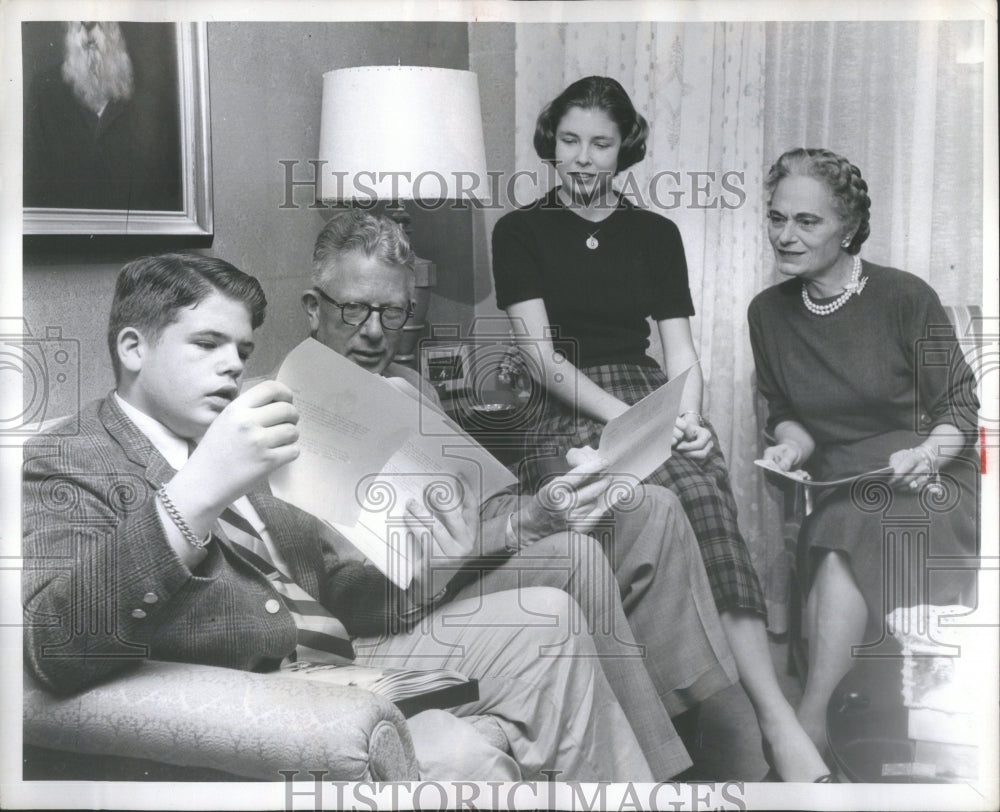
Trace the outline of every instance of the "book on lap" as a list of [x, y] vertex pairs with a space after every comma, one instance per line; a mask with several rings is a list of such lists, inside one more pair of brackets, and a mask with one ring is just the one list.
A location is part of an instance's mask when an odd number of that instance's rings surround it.
[[392, 701], [407, 718], [427, 709], [445, 709], [479, 700], [478, 681], [456, 671], [448, 669], [432, 669], [428, 670], [387, 668], [383, 669], [354, 664], [348, 665], [295, 662], [284, 666], [276, 673], [281, 676], [365, 689]]

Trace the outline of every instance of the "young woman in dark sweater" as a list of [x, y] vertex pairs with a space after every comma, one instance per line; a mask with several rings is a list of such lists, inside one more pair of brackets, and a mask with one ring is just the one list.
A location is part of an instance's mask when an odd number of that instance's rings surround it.
[[[727, 469], [711, 424], [701, 415], [703, 380], [689, 324], [693, 311], [682, 239], [669, 219], [634, 207], [611, 187], [614, 176], [643, 158], [648, 127], [619, 83], [607, 77], [589, 77], [573, 83], [540, 113], [533, 142], [540, 157], [553, 163], [561, 184], [536, 203], [503, 216], [493, 232], [493, 268], [499, 307], [505, 309], [517, 332], [528, 336], [541, 362], [532, 370], [547, 391], [546, 409], [527, 444], [528, 458], [521, 468], [525, 486], [536, 487], [544, 457], [555, 457], [578, 445], [597, 446], [605, 423], [690, 366], [680, 416], [674, 429], [674, 455], [647, 480], [676, 492], [696, 533], [717, 606], [744, 686], [756, 710], [767, 755], [781, 779], [803, 781], [826, 777], [827, 767], [780, 690], [769, 653], [765, 627], [766, 611], [761, 588], [739, 529]], [[647, 355], [650, 316], [656, 323], [664, 351], [664, 369]], [[570, 340], [574, 357], [557, 363], [554, 351]]]

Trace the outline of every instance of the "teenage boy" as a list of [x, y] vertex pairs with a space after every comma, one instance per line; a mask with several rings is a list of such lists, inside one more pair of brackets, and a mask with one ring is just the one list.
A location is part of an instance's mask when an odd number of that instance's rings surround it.
[[[611, 482], [592, 449], [573, 449], [567, 459], [578, 466], [535, 496], [504, 493], [486, 500], [480, 509], [481, 529], [476, 548], [467, 547], [443, 565], [451, 571], [465, 563], [465, 568], [449, 585], [450, 594], [460, 599], [526, 586], [543, 585], [565, 589], [582, 608], [602, 658], [603, 669], [656, 773], [674, 775], [690, 762], [669, 720], [735, 681], [735, 669], [711, 595], [695, 537], [677, 499], [667, 489], [644, 486], [607, 521], [601, 499]], [[314, 249], [312, 286], [301, 295], [312, 337], [424, 403], [424, 408], [441, 408], [434, 392], [411, 370], [392, 361], [413, 298], [412, 252], [400, 227], [391, 220], [359, 210], [348, 210], [333, 217], [318, 235]], [[604, 546], [585, 533], [600, 519]]]
[[[82, 410], [76, 436], [43, 435], [26, 444], [24, 468], [25, 660], [35, 677], [54, 693], [70, 693], [139, 665], [134, 657], [119, 656], [146, 647], [150, 658], [256, 670], [276, 669], [293, 658], [326, 661], [370, 661], [372, 648], [401, 665], [454, 668], [479, 679], [481, 698], [450, 713], [433, 712], [410, 719], [422, 778], [533, 778], [555, 769], [561, 779], [652, 780], [652, 775], [629, 725], [596, 661], [593, 641], [579, 629], [578, 609], [562, 590], [524, 589], [516, 599], [494, 594], [432, 610], [426, 606], [420, 566], [414, 588], [401, 593], [370, 565], [338, 559], [322, 546], [316, 520], [271, 496], [262, 484], [268, 474], [297, 456], [296, 410], [287, 388], [270, 380], [238, 395], [241, 378], [267, 303], [257, 281], [220, 259], [176, 254], [138, 260], [125, 266], [118, 279], [107, 335], [117, 390]], [[445, 554], [470, 533], [468, 509], [436, 516], [430, 531], [413, 521], [425, 556]], [[478, 735], [461, 716], [489, 715], [506, 735], [513, 758]], [[549, 627], [530, 622], [540, 614], [553, 619]]]

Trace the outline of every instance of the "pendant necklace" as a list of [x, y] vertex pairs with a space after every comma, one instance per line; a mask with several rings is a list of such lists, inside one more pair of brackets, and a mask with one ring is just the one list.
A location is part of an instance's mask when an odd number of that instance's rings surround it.
[[[603, 219], [598, 226], [598, 227], [588, 233], [584, 245], [590, 250], [595, 250], [599, 247], [600, 243], [597, 236], [603, 226]], [[572, 211], [570, 206], [564, 201], [560, 199], [559, 201], [566, 210], [580, 219], [586, 220], [586, 219]]]

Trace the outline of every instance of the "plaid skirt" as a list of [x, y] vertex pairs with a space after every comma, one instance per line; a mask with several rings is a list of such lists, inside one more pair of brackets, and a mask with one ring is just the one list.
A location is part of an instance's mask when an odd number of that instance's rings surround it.
[[[705, 460], [697, 461], [676, 453], [644, 481], [668, 488], [678, 496], [697, 537], [712, 593], [719, 611], [748, 610], [766, 619], [766, 608], [762, 590], [747, 547], [738, 527], [736, 507], [725, 462], [714, 428], [707, 426], [712, 431], [713, 449]], [[552, 461], [561, 459], [570, 448], [588, 445], [597, 448], [604, 424], [576, 414], [574, 407], [549, 398], [536, 425], [527, 433], [518, 475], [522, 487], [533, 493], [544, 476], [552, 470]], [[648, 364], [622, 363], [583, 367], [579, 370], [606, 391], [631, 405], [666, 383], [668, 379], [658, 365], [650, 359]]]

